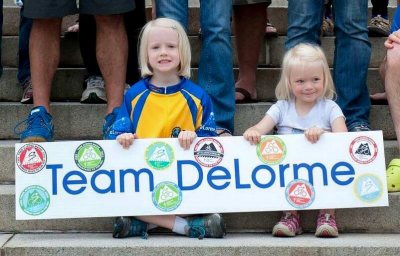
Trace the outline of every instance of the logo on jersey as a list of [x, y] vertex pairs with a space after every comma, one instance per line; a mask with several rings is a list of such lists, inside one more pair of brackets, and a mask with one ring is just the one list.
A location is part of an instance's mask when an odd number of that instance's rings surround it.
[[31, 174], [37, 173], [43, 169], [46, 164], [47, 160], [47, 155], [45, 150], [40, 146], [36, 144], [27, 144], [22, 147], [17, 153], [16, 160], [17, 165], [22, 171], [26, 173]]

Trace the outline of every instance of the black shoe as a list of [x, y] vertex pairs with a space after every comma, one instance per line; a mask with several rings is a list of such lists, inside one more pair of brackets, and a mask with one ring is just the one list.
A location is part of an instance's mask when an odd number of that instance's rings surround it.
[[360, 132], [371, 131], [371, 127], [370, 129], [369, 125], [365, 124], [360, 124], [353, 127], [353, 128], [348, 131], [353, 132]]

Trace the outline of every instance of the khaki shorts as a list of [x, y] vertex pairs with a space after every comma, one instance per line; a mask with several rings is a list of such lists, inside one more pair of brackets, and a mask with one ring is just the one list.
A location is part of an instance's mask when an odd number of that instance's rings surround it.
[[24, 0], [24, 8], [23, 15], [26, 17], [35, 19], [46, 18], [60, 18], [69, 15], [78, 13], [96, 15], [108, 15], [125, 13], [131, 11], [135, 9], [135, 5], [134, 0], [82, 0], [78, 1], [74, 0]]

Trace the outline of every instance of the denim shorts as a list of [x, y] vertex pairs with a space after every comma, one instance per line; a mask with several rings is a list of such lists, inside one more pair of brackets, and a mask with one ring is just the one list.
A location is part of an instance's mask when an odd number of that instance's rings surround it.
[[241, 5], [252, 4], [267, 3], [269, 5], [271, 4], [271, 0], [233, 0], [233, 5]]
[[78, 13], [96, 15], [108, 15], [125, 13], [131, 11], [135, 9], [135, 5], [134, 0], [65, 0], [24, 0], [24, 8], [23, 15], [28, 18], [40, 19], [43, 18], [60, 18], [69, 15]]

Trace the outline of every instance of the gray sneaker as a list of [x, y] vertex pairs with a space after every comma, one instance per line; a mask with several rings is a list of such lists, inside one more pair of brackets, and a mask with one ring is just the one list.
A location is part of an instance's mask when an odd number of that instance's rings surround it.
[[192, 238], [197, 238], [201, 239], [205, 237], [210, 238], [223, 238], [226, 234], [226, 229], [224, 221], [220, 214], [214, 213], [209, 215], [189, 217], [187, 219], [189, 225], [185, 227], [186, 235]]
[[384, 37], [389, 36], [390, 32], [390, 24], [389, 20], [384, 18], [380, 15], [376, 15], [378, 16], [372, 18], [369, 23], [368, 28], [370, 37], [371, 36], [382, 36]]
[[31, 79], [29, 78], [27, 78], [22, 84], [23, 91], [22, 98], [20, 102], [23, 104], [32, 104], [33, 102], [33, 93]]
[[103, 78], [99, 76], [89, 76], [84, 82], [85, 85], [86, 83], [86, 88], [82, 94], [82, 96], [80, 102], [83, 103], [106, 103], [107, 101], [105, 90], [105, 84]]

